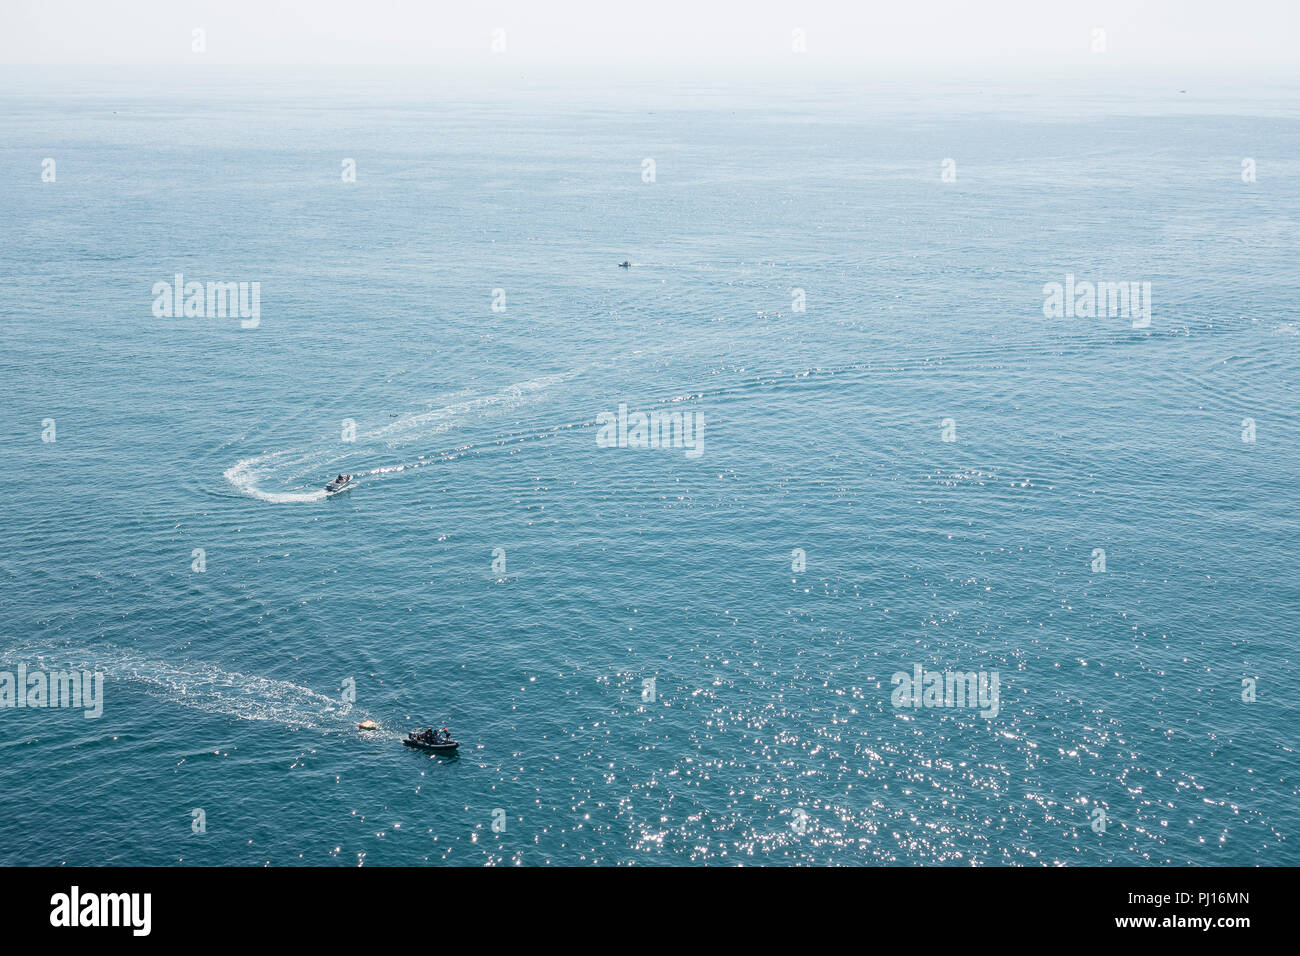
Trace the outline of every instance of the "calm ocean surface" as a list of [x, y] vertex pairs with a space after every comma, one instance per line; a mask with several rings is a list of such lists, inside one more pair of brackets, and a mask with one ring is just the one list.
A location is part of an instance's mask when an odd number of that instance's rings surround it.
[[[6, 468], [0, 577], [0, 670], [86, 668], [106, 675], [101, 719], [73, 709], [0, 709], [0, 864], [141, 864], [1300, 864], [1298, 787], [1300, 366], [1300, 129], [1295, 84], [1069, 77], [1039, 84], [673, 81], [418, 78], [411, 76], [29, 76], [9, 70], [0, 97], [0, 444]], [[892, 705], [892, 674], [914, 668], [999, 673], [999, 712]], [[1150, 328], [1113, 316], [1044, 318], [1044, 284], [1076, 280], [1152, 283]], [[702, 415], [703, 450], [598, 448], [596, 418], [619, 407]], [[155, 282], [260, 282], [260, 326], [229, 317], [154, 317]], [[449, 724], [463, 743], [458, 759], [436, 760], [400, 745], [407, 729]], [[341, 470], [360, 476], [352, 492], [322, 500], [319, 487]]]

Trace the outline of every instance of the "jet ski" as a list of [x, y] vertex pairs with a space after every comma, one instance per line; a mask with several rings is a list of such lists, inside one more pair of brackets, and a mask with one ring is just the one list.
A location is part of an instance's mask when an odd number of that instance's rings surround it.
[[445, 731], [441, 734], [431, 729], [417, 732], [411, 732], [403, 742], [407, 746], [441, 754], [453, 754], [459, 749], [459, 742], [452, 740], [449, 733]]
[[630, 261], [625, 261], [618, 263], [619, 267], [624, 268], [630, 268]]
[[324, 491], [328, 494], [335, 494], [351, 486], [353, 478], [351, 474], [341, 474], [324, 486]]

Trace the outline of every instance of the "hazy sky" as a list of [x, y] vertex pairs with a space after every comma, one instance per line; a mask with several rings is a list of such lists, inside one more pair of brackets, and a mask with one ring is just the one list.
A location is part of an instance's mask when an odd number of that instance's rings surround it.
[[192, 30], [206, 30], [206, 61], [221, 63], [420, 64], [490, 56], [493, 28], [505, 28], [506, 56], [563, 60], [594, 57], [627, 59], [791, 56], [792, 30], [805, 29], [809, 58], [854, 58], [872, 62], [936, 63], [994, 58], [1043, 62], [1089, 57], [1094, 27], [1105, 30], [1106, 56], [1129, 63], [1216, 67], [1300, 62], [1294, 46], [1300, 33], [1300, 0], [1126, 0], [807, 0], [783, 2], [768, 0], [503, 0], [139, 0], [0, 0], [0, 63], [172, 63], [194, 59]]

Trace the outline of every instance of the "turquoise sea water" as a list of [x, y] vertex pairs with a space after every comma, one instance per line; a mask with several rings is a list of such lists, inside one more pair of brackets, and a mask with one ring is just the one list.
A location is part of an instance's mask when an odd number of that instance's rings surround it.
[[[0, 863], [91, 864], [1286, 864], [1297, 865], [1297, 535], [1300, 134], [1293, 87], [1168, 80], [1039, 83], [571, 81], [208, 75], [163, 83], [132, 76], [9, 77], [0, 98], [0, 445], [7, 467], [0, 573], [0, 669], [84, 667], [106, 675], [102, 718], [67, 709], [0, 709]], [[891, 675], [914, 668], [999, 673], [1000, 711], [893, 707]], [[621, 405], [702, 415], [703, 450], [598, 448], [596, 417]], [[260, 326], [229, 317], [155, 318], [153, 286], [179, 273], [198, 281], [260, 282]], [[1085, 280], [1152, 283], [1152, 320], [1043, 317], [1044, 284]], [[433, 759], [399, 745], [407, 729], [447, 723], [464, 743], [457, 760]], [[340, 470], [359, 475], [350, 493], [323, 500], [318, 489]]]

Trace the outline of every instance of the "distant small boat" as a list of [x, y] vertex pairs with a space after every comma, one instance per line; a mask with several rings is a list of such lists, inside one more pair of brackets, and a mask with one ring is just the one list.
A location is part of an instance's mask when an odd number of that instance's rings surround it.
[[631, 264], [630, 261], [625, 261], [618, 263], [619, 267], [624, 268], [630, 268]]
[[353, 478], [352, 474], [341, 474], [324, 486], [324, 491], [328, 494], [335, 494], [351, 486]]
[[378, 730], [379, 728], [377, 723], [372, 720], [365, 720], [358, 724], [359, 729], [364, 730]]

